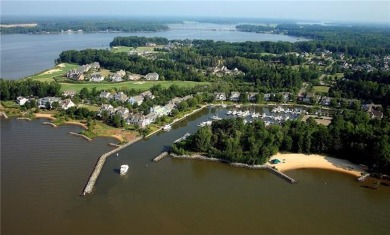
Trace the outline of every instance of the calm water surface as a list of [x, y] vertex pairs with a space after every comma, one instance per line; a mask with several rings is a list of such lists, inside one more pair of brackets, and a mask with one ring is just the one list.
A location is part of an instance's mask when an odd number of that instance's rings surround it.
[[[176, 139], [188, 132], [195, 132], [197, 124], [208, 119], [211, 114], [208, 110], [204, 111], [174, 126], [172, 131], [154, 136], [147, 140], [138, 142], [108, 159], [97, 182], [93, 195], [84, 198], [79, 195], [99, 155], [111, 149], [107, 144], [113, 139], [105, 138], [97, 138], [91, 142], [66, 134], [70, 131], [79, 131], [77, 126], [62, 126], [58, 128], [42, 125], [43, 119], [29, 122], [12, 119], [1, 121], [1, 211], [1, 222], [2, 234], [387, 234], [390, 229], [388, 218], [390, 211], [390, 188], [384, 186], [376, 190], [363, 188], [349, 175], [321, 170], [299, 170], [287, 172], [293, 177], [299, 180], [299, 184], [289, 184], [269, 172], [229, 167], [223, 164], [198, 161], [165, 159], [157, 163], [150, 161]], [[117, 172], [120, 165], [125, 163], [130, 164], [129, 174], [121, 178]], [[218, 115], [222, 116], [226, 111], [219, 111]]]
[[[46, 34], [36, 35], [20, 34], [0, 35], [1, 48], [0, 49], [1, 62], [0, 77], [10, 79], [15, 79], [29, 76], [54, 66], [54, 62], [62, 51], [67, 50], [79, 50], [89, 48], [101, 49], [108, 48], [110, 43], [114, 37], [121, 36], [135, 36], [158, 37], [164, 37], [170, 39], [207, 39], [219, 41], [239, 42], [248, 41], [285, 41], [294, 42], [298, 40], [305, 40], [285, 35], [253, 33], [234, 31], [228, 31], [234, 29], [234, 25], [229, 25], [203, 24], [199, 24], [180, 24], [170, 25], [171, 30], [162, 32], [144, 33], [99, 33], [87, 34], [83, 33], [67, 34]], [[216, 29], [216, 31], [210, 31], [210, 29]], [[221, 29], [227, 31], [218, 31]]]

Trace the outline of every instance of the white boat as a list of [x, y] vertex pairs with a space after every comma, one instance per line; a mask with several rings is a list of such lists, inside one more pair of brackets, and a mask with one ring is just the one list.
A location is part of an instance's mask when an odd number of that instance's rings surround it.
[[222, 120], [222, 118], [221, 118], [217, 115], [215, 115], [210, 118], [213, 120]]
[[230, 109], [227, 113], [227, 115], [232, 115], [233, 113]]
[[163, 128], [164, 131], [170, 131], [172, 127], [172, 126], [168, 124], [167, 126], [166, 124]]
[[127, 172], [129, 168], [129, 166], [127, 165], [121, 165], [120, 170], [120, 175], [125, 175]]

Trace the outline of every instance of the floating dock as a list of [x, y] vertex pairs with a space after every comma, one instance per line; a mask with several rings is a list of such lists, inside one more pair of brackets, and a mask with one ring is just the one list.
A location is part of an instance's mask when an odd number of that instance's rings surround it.
[[119, 147], [100, 156], [92, 172], [86, 185], [85, 186], [83, 191], [82, 194], [84, 196], [88, 194], [92, 193], [94, 185], [95, 185], [97, 179], [100, 174], [101, 170], [102, 169], [107, 158], [113, 154], [132, 144], [133, 144], [142, 139], [142, 137], [139, 137]]

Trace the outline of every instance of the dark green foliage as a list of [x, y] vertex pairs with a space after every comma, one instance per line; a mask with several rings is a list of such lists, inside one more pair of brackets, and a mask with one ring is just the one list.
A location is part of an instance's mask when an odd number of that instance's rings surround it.
[[24, 97], [35, 96], [41, 98], [47, 96], [60, 96], [60, 91], [61, 85], [55, 82], [49, 82], [51, 83], [35, 81], [30, 79], [18, 80], [8, 80], [0, 79], [0, 100], [15, 100], [19, 96], [26, 96]]
[[146, 44], [149, 43], [154, 43], [158, 45], [165, 45], [169, 43], [169, 40], [165, 38], [159, 37], [150, 37], [152, 38], [134, 36], [130, 36], [128, 37], [115, 37], [113, 41], [110, 43], [110, 47], [117, 46], [137, 47], [140, 47], [148, 45]]

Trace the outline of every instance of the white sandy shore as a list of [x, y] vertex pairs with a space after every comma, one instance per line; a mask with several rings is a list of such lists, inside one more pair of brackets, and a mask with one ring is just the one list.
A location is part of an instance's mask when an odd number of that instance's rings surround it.
[[337, 171], [349, 174], [356, 176], [360, 176], [362, 171], [364, 171], [362, 167], [358, 165], [354, 164], [347, 160], [338, 159], [336, 158], [318, 155], [312, 154], [310, 155], [290, 153], [286, 154], [282, 153], [279, 153], [273, 156], [269, 160], [278, 159], [282, 162], [274, 165], [270, 164], [270, 165], [274, 166], [279, 170], [283, 172], [290, 170], [298, 169], [311, 168], [324, 169]]

